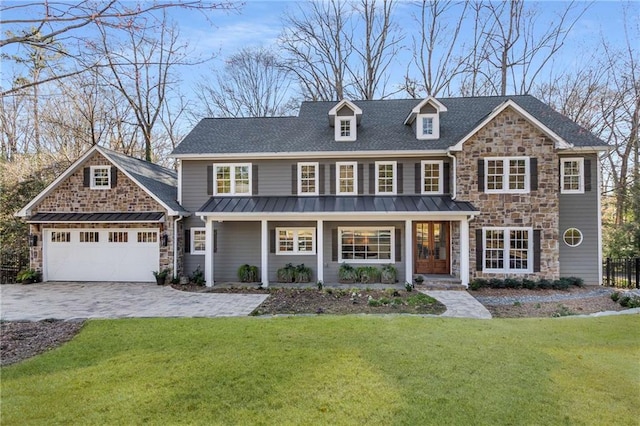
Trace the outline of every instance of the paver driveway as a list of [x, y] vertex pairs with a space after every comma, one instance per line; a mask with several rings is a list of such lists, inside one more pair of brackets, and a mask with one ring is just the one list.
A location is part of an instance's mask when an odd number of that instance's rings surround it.
[[263, 294], [236, 294], [192, 293], [175, 290], [168, 286], [159, 286], [149, 283], [59, 283], [23, 284], [0, 285], [0, 320], [27, 320], [91, 318], [160, 317], [203, 317], [246, 316], [268, 297]]

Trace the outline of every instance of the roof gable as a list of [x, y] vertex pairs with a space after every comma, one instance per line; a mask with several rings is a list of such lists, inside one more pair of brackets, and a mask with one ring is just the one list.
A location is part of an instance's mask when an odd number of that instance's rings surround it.
[[28, 217], [31, 209], [39, 203], [82, 166], [97, 152], [137, 185], [172, 215], [183, 215], [187, 212], [175, 201], [177, 179], [174, 172], [161, 166], [139, 160], [96, 145], [94, 145], [82, 155], [58, 177], [15, 215], [19, 217]]
[[405, 120], [403, 124], [410, 124], [416, 119], [417, 115], [422, 113], [423, 108], [430, 106], [434, 108], [436, 113], [444, 112], [448, 111], [447, 107], [435, 98], [432, 96], [428, 96], [417, 105], [413, 108]]

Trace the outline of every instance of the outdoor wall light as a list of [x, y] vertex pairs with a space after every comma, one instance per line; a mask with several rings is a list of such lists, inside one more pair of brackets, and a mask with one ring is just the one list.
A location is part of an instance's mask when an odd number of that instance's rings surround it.
[[163, 247], [166, 247], [168, 244], [168, 236], [165, 232], [161, 237], [161, 242]]
[[36, 235], [29, 235], [29, 245], [30, 247], [34, 247], [37, 246], [38, 236]]

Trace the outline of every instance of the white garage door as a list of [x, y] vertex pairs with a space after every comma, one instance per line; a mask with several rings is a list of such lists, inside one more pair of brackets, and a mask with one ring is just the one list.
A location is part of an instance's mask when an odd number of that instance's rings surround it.
[[121, 281], [144, 282], [155, 281], [152, 272], [159, 269], [159, 229], [44, 229], [43, 236], [44, 277], [45, 281]]

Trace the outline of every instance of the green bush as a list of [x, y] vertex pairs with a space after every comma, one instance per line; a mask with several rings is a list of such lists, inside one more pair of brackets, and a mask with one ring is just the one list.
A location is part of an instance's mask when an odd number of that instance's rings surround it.
[[356, 268], [357, 281], [363, 283], [363, 284], [374, 283], [380, 282], [381, 274], [380, 270], [373, 266], [361, 266]]
[[558, 290], [566, 290], [568, 289], [570, 285], [570, 281], [565, 278], [561, 278], [552, 282], [552, 288]]
[[515, 278], [507, 278], [504, 280], [504, 284], [505, 288], [517, 289], [522, 287], [522, 283], [519, 279]]
[[485, 279], [481, 278], [476, 278], [470, 283], [470, 287], [472, 290], [476, 290], [481, 288], [485, 288], [489, 286], [489, 282]]
[[388, 264], [383, 266], [381, 272], [380, 279], [383, 284], [394, 284], [396, 281], [397, 273], [397, 269], [394, 265], [390, 264]]
[[567, 277], [563, 279], [565, 279], [570, 283], [568, 284], [572, 286], [583, 287], [584, 285], [584, 280], [581, 278], [571, 276], [573, 277]]
[[296, 284], [297, 283], [307, 283], [311, 281], [312, 272], [311, 268], [304, 265], [305, 264], [301, 264], [296, 266], [294, 276]]
[[357, 278], [357, 274], [356, 269], [352, 266], [346, 263], [342, 263], [339, 268], [338, 275], [340, 282], [345, 283], [352, 283], [356, 282]]
[[405, 282], [405, 288], [407, 292], [409, 292], [413, 291], [414, 285], [411, 283]]
[[205, 283], [204, 272], [200, 269], [200, 265], [198, 265], [196, 269], [190, 277], [190, 281], [196, 285], [203, 286]]
[[18, 282], [25, 283], [25, 284], [39, 282], [41, 278], [41, 276], [39, 272], [33, 269], [26, 269], [28, 270], [23, 270], [18, 273], [16, 279]]
[[525, 279], [522, 280], [522, 284], [523, 288], [527, 289], [532, 290], [536, 289], [537, 285], [537, 283], [533, 280], [525, 278]]
[[237, 273], [238, 278], [240, 282], [247, 283], [258, 282], [258, 267], [246, 264], [239, 266]]
[[550, 280], [542, 278], [540, 279], [539, 279], [537, 283], [537, 287], [541, 289], [551, 289], [553, 284]]
[[611, 292], [610, 298], [613, 300], [611, 301], [617, 302], [620, 298], [620, 293], [616, 291], [612, 293]]
[[491, 288], [498, 289], [505, 288], [505, 285], [504, 280], [497, 278], [493, 278], [489, 280], [489, 287]]

